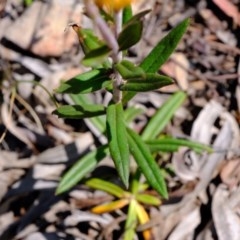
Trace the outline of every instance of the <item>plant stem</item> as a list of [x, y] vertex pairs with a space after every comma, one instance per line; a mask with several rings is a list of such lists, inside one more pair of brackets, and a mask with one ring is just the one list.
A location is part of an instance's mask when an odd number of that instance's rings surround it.
[[[115, 69], [114, 74], [115, 76], [113, 88], [113, 99], [116, 103], [121, 101], [122, 99], [122, 91], [120, 91], [119, 86], [122, 84], [123, 80], [121, 75]], [[117, 39], [119, 33], [121, 32], [122, 28], [122, 9], [114, 14], [115, 30], [115, 38]], [[119, 51], [115, 57], [113, 52], [113, 60], [114, 64], [115, 64], [121, 61], [123, 56], [122, 55], [122, 51]]]
[[107, 45], [110, 49], [112, 49], [114, 55], [116, 56], [118, 52], [118, 44], [116, 39], [113, 33], [105, 21], [101, 16], [97, 7], [93, 2], [94, 1], [86, 0], [85, 1], [86, 11], [90, 18], [94, 21]]
[[[114, 65], [122, 60], [122, 52], [118, 52], [119, 48], [117, 40], [118, 34], [121, 32], [122, 28], [122, 10], [119, 11], [114, 13], [114, 17], [115, 27], [114, 32], [112, 31], [106, 22], [101, 16], [97, 7], [93, 2], [89, 0], [85, 0], [86, 11], [89, 16], [95, 23], [100, 32], [108, 47], [112, 50], [112, 55], [111, 55]], [[116, 104], [122, 100], [122, 93], [119, 89], [119, 87], [122, 83], [122, 78], [120, 74], [116, 71], [114, 71], [113, 88], [113, 100]]]

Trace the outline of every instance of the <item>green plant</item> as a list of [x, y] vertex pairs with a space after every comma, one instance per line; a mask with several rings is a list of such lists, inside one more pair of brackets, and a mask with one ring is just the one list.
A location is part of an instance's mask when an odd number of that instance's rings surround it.
[[[138, 223], [143, 224], [147, 223], [150, 218], [146, 210], [145, 209], [145, 205], [154, 206], [158, 206], [161, 204], [161, 200], [157, 197], [144, 191], [148, 188], [148, 185], [139, 181], [139, 172], [134, 175], [134, 177], [131, 182], [129, 191], [126, 191], [118, 186], [112, 183], [99, 179], [94, 178], [89, 180], [85, 182], [86, 185], [92, 188], [104, 191], [114, 196], [119, 199], [105, 204], [94, 207], [91, 211], [94, 213], [100, 214], [112, 211], [123, 208], [123, 207], [128, 206], [127, 215], [125, 225], [125, 231], [123, 239], [126, 240], [130, 240], [134, 238], [135, 233]], [[144, 239], [151, 239], [151, 229], [145, 229], [142, 233]]]
[[[196, 143], [169, 137], [158, 137], [177, 109], [185, 101], [186, 94], [181, 91], [175, 93], [169, 99], [153, 116], [140, 134], [129, 128], [128, 123], [140, 112], [134, 108], [130, 108], [126, 105], [136, 93], [154, 90], [172, 83], [170, 78], [157, 73], [159, 69], [172, 53], [189, 25], [189, 19], [184, 20], [167, 34], [152, 50], [140, 64], [136, 65], [127, 59], [128, 49], [138, 42], [141, 38], [143, 25], [143, 17], [150, 11], [144, 11], [132, 16], [131, 6], [126, 6], [122, 11], [118, 8], [111, 8], [104, 6], [104, 1], [96, 1], [103, 8], [99, 9], [90, 1], [86, 0], [85, 4], [87, 16], [92, 19], [101, 34], [101, 39], [96, 35], [92, 29], [84, 29], [74, 24], [73, 29], [77, 32], [80, 44], [85, 55], [82, 62], [89, 70], [60, 85], [56, 92], [70, 94], [76, 105], [62, 105], [53, 112], [59, 116], [65, 118], [88, 118], [108, 139], [108, 143], [90, 152], [77, 161], [63, 177], [57, 189], [57, 194], [67, 191], [92, 171], [103, 158], [110, 155], [114, 163], [120, 178], [127, 189], [129, 188], [130, 164], [130, 155], [134, 158], [140, 171], [145, 177], [148, 183], [152, 187], [164, 198], [168, 197], [167, 189], [162, 172], [154, 158], [153, 153], [160, 151], [176, 151], [179, 146], [187, 146], [197, 151], [205, 150], [210, 151], [209, 147]], [[112, 99], [106, 107], [92, 103], [87, 99], [87, 94], [102, 89], [112, 92]]]

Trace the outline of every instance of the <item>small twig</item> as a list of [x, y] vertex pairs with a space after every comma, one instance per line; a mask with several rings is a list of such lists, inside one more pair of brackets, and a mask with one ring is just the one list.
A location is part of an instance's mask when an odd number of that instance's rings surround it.
[[31, 105], [26, 102], [21, 96], [16, 93], [15, 97], [18, 102], [19, 100], [19, 104], [20, 102], [27, 110], [30, 114], [34, 120], [39, 130], [40, 129], [43, 133], [44, 131], [44, 129], [42, 124], [39, 118], [34, 110], [31, 106]]
[[21, 83], [33, 83], [33, 84], [38, 86], [40, 87], [47, 93], [57, 109], [59, 107], [57, 102], [55, 98], [46, 87], [37, 81], [31, 80], [19, 80], [21, 81], [17, 81], [16, 84], [17, 85]]

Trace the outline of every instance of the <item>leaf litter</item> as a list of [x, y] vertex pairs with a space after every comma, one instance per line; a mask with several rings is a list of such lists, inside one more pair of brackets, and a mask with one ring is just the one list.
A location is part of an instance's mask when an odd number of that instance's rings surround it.
[[[69, 79], [83, 70], [79, 63], [82, 55], [78, 47], [78, 41], [70, 30], [64, 35], [64, 28], [71, 22], [83, 21], [87, 26], [88, 22], [79, 13], [83, 7], [81, 1], [55, 2], [34, 2], [28, 9], [20, 0], [8, 0], [4, 9], [5, 0], [1, 2], [0, 37], [1, 64], [0, 68], [3, 99], [1, 105], [0, 131], [1, 131], [0, 180], [0, 240], [5, 239], [120, 239], [122, 232], [121, 222], [125, 220], [126, 212], [120, 211], [113, 214], [108, 213], [100, 216], [90, 213], [91, 206], [109, 201], [109, 196], [99, 191], [91, 191], [81, 182], [72, 190], [60, 196], [55, 196], [55, 190], [61, 175], [69, 166], [81, 156], [97, 145], [95, 141], [105, 142], [104, 138], [89, 121], [64, 121], [51, 115], [54, 105], [48, 95], [31, 81], [36, 80], [50, 91], [58, 87], [61, 79]], [[154, 240], [169, 239], [240, 239], [240, 225], [239, 212], [240, 206], [239, 127], [240, 91], [239, 81], [240, 77], [239, 58], [240, 53], [239, 30], [239, 0], [231, 1], [222, 0], [206, 1], [177, 1], [153, 0], [151, 1], [139, 1], [134, 7], [135, 11], [149, 8], [154, 9], [145, 21], [144, 40], [131, 49], [135, 62], [140, 62], [159, 39], [186, 17], [191, 17], [191, 24], [176, 52], [161, 69], [162, 73], [174, 78], [175, 84], [166, 87], [159, 92], [138, 94], [130, 103], [144, 108], [145, 114], [134, 122], [134, 127], [140, 131], [143, 125], [169, 95], [180, 88], [187, 92], [188, 100], [176, 113], [174, 118], [164, 131], [178, 137], [190, 138], [213, 146], [214, 153], [200, 155], [183, 148], [172, 156], [167, 156], [167, 163], [174, 168], [175, 174], [167, 176], [170, 200], [164, 201], [161, 206], [148, 209], [151, 216], [150, 221], [137, 229], [141, 232], [151, 226]], [[115, 171], [107, 158], [93, 173], [99, 177], [109, 172], [112, 180], [116, 181]], [[91, 100], [97, 103], [107, 102], [108, 94], [97, 93], [91, 96]], [[17, 95], [21, 98], [15, 98], [11, 88], [18, 81]], [[68, 96], [57, 96], [59, 101], [70, 103]], [[16, 100], [23, 98], [32, 108], [30, 110], [24, 102]], [[61, 24], [59, 24], [59, 12], [61, 12]], [[26, 88], [21, 86], [21, 81], [25, 83]], [[32, 110], [38, 118], [33, 118]], [[23, 28], [26, 33], [23, 38]]]

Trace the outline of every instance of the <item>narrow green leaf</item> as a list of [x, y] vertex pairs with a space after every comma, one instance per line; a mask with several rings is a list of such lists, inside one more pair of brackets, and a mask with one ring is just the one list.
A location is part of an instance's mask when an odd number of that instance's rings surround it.
[[126, 195], [127, 191], [126, 193], [123, 189], [116, 185], [110, 182], [107, 182], [107, 181], [95, 178], [93, 178], [87, 181], [86, 180], [86, 185], [92, 188], [104, 191], [114, 196], [120, 198], [122, 198]]
[[104, 69], [95, 69], [81, 74], [65, 82], [62, 82], [60, 86], [56, 91], [58, 93], [68, 93], [77, 94], [81, 93], [83, 94], [93, 92], [101, 89], [107, 86], [111, 83], [111, 80], [109, 76], [110, 72]]
[[94, 33], [92, 29], [85, 29], [80, 27], [76, 24], [73, 24], [72, 26], [73, 30], [77, 33], [79, 40], [81, 46], [84, 53], [86, 54], [93, 50], [98, 48], [103, 45], [103, 41], [98, 38]]
[[138, 93], [131, 91], [125, 91], [124, 90], [123, 95], [122, 101], [123, 105], [126, 105], [129, 101], [130, 100]]
[[126, 140], [127, 138], [127, 134], [124, 119], [124, 113], [123, 108], [121, 103], [116, 103], [118, 104], [110, 104], [107, 108], [107, 132], [109, 144], [110, 152], [116, 168], [118, 172], [121, 179], [126, 187], [128, 188], [129, 180], [129, 149], [128, 144]]
[[132, 17], [132, 9], [131, 5], [128, 6], [123, 9], [122, 23], [123, 25], [127, 23]]
[[[142, 62], [140, 66], [144, 71], [149, 73], [153, 73], [157, 72], [164, 63], [165, 63], [172, 53], [181, 39], [183, 35], [186, 31], [190, 21], [189, 19], [186, 19], [174, 28], [156, 45]], [[132, 98], [137, 94], [134, 92], [124, 92], [123, 97], [123, 104], [125, 104]]]
[[125, 231], [123, 240], [133, 240], [135, 235], [136, 227], [138, 222], [136, 208], [136, 202], [134, 198], [130, 203], [128, 208], [127, 217], [125, 224]]
[[120, 90], [122, 91], [137, 92], [144, 92], [156, 90], [162, 87], [169, 85], [171, 83], [167, 82], [166, 83], [164, 82], [153, 83], [145, 82], [146, 81], [139, 83], [128, 82], [120, 86]]
[[137, 201], [142, 203], [150, 205], [159, 206], [161, 204], [161, 200], [158, 197], [147, 194], [141, 193], [137, 194], [136, 193], [135, 197]]
[[130, 190], [133, 195], [135, 195], [139, 193], [143, 192], [149, 188], [149, 184], [145, 183], [147, 182], [142, 183], [140, 179], [141, 179], [142, 173], [139, 167], [138, 167], [133, 176], [133, 180], [131, 182], [131, 186]]
[[152, 50], [145, 59], [144, 59], [140, 65], [146, 72], [150, 73], [154, 73], [159, 70], [163, 63], [165, 63], [177, 46], [183, 35], [185, 33], [190, 21], [189, 19], [186, 19], [178, 25], [169, 32]]
[[146, 143], [149, 147], [152, 152], [164, 151], [165, 152], [174, 152], [176, 151], [182, 146], [188, 147], [195, 151], [195, 152], [200, 153], [203, 151], [206, 151], [210, 153], [213, 151], [211, 147], [207, 145], [197, 142], [190, 140], [176, 138], [168, 137], [165, 137], [155, 140], [146, 141]]
[[150, 141], [150, 144], [147, 140], [146, 144], [147, 144], [149, 148], [152, 153], [161, 152], [174, 152], [178, 151], [179, 147], [180, 146], [175, 145], [171, 145], [163, 143], [158, 144], [152, 143]]
[[33, 3], [33, 0], [24, 0], [25, 5], [28, 7]]
[[106, 145], [98, 148], [99, 149], [94, 150], [87, 154], [76, 162], [64, 175], [60, 182], [56, 191], [56, 194], [60, 194], [69, 190], [69, 189], [73, 187], [89, 173], [93, 170], [94, 170], [98, 163], [100, 161], [108, 155], [109, 153], [108, 147]]
[[127, 82], [132, 83], [140, 83], [145, 81], [146, 82], [152, 83], [165, 82], [170, 84], [170, 83], [172, 84], [173, 82], [171, 78], [167, 76], [158, 74], [156, 73], [146, 73], [140, 77], [133, 78], [127, 79]]
[[147, 9], [147, 10], [142, 11], [138, 13], [131, 17], [133, 18], [129, 19], [127, 23], [124, 27], [125, 27], [129, 24], [133, 24], [132, 23], [143, 19], [144, 16], [152, 11], [151, 9]]
[[147, 91], [156, 90], [162, 87], [172, 84], [173, 82], [171, 79], [171, 78], [161, 75], [157, 74], [147, 74], [149, 73], [145, 74], [144, 78], [134, 79], [129, 79], [127, 82], [120, 86], [120, 90], [125, 91], [130, 91], [143, 92]]
[[[104, 133], [106, 129], [106, 116], [102, 115], [94, 117], [87, 119], [87, 121], [88, 121], [94, 125], [98, 130], [100, 133]], [[79, 94], [78, 95], [70, 94], [70, 96], [74, 103], [78, 105], [85, 105], [86, 103], [89, 104], [93, 104], [93, 102], [91, 98], [87, 95]]]
[[91, 104], [93, 105], [88, 104], [84, 105], [65, 105], [61, 106], [52, 113], [55, 114], [59, 116], [60, 117], [65, 118], [76, 119], [89, 118], [105, 114], [105, 109], [103, 105], [97, 105]]
[[130, 106], [125, 110], [124, 115], [126, 123], [130, 123], [138, 116], [144, 112], [144, 109], [136, 106]]
[[96, 67], [106, 62], [110, 52], [111, 52], [111, 48], [110, 50], [107, 45], [103, 45], [97, 48], [92, 50], [86, 54], [82, 61], [82, 64], [86, 66], [92, 67]]
[[124, 60], [114, 66], [124, 79], [139, 78], [143, 78], [145, 77], [145, 73], [143, 69], [134, 65], [132, 62], [125, 60]]
[[[140, 191], [141, 193], [140, 188], [142, 184], [140, 181], [140, 177], [136, 178], [136, 174], [134, 174], [133, 179], [131, 182], [130, 190], [133, 195], [135, 195], [139, 193]], [[141, 176], [142, 174], [140, 170], [139, 169], [138, 167], [138, 173], [140, 173], [139, 175]]]
[[166, 184], [162, 175], [159, 167], [152, 156], [149, 149], [142, 140], [140, 136], [130, 129], [128, 129], [128, 139], [130, 151], [134, 158], [148, 182], [159, 194], [165, 198], [169, 197], [168, 196], [167, 187], [166, 189]]
[[92, 29], [85, 29], [80, 27], [76, 24], [71, 25], [76, 33], [77, 33], [81, 47], [87, 59], [84, 60], [87, 60], [83, 63], [87, 66], [95, 67], [97, 66], [101, 66], [105, 67], [110, 68], [111, 65], [109, 61], [106, 57], [109, 50], [102, 40], [99, 39], [94, 33]]
[[142, 21], [135, 21], [131, 23], [129, 25], [129, 22], [119, 35], [118, 38], [119, 49], [120, 51], [125, 50], [136, 44], [141, 38], [142, 35], [143, 25]]
[[177, 109], [181, 106], [184, 101], [187, 95], [183, 92], [179, 91], [174, 94], [167, 100], [162, 107], [160, 107], [153, 117], [152, 117], [141, 135], [143, 140], [151, 140], [158, 136], [169, 122], [172, 117], [175, 113]]

